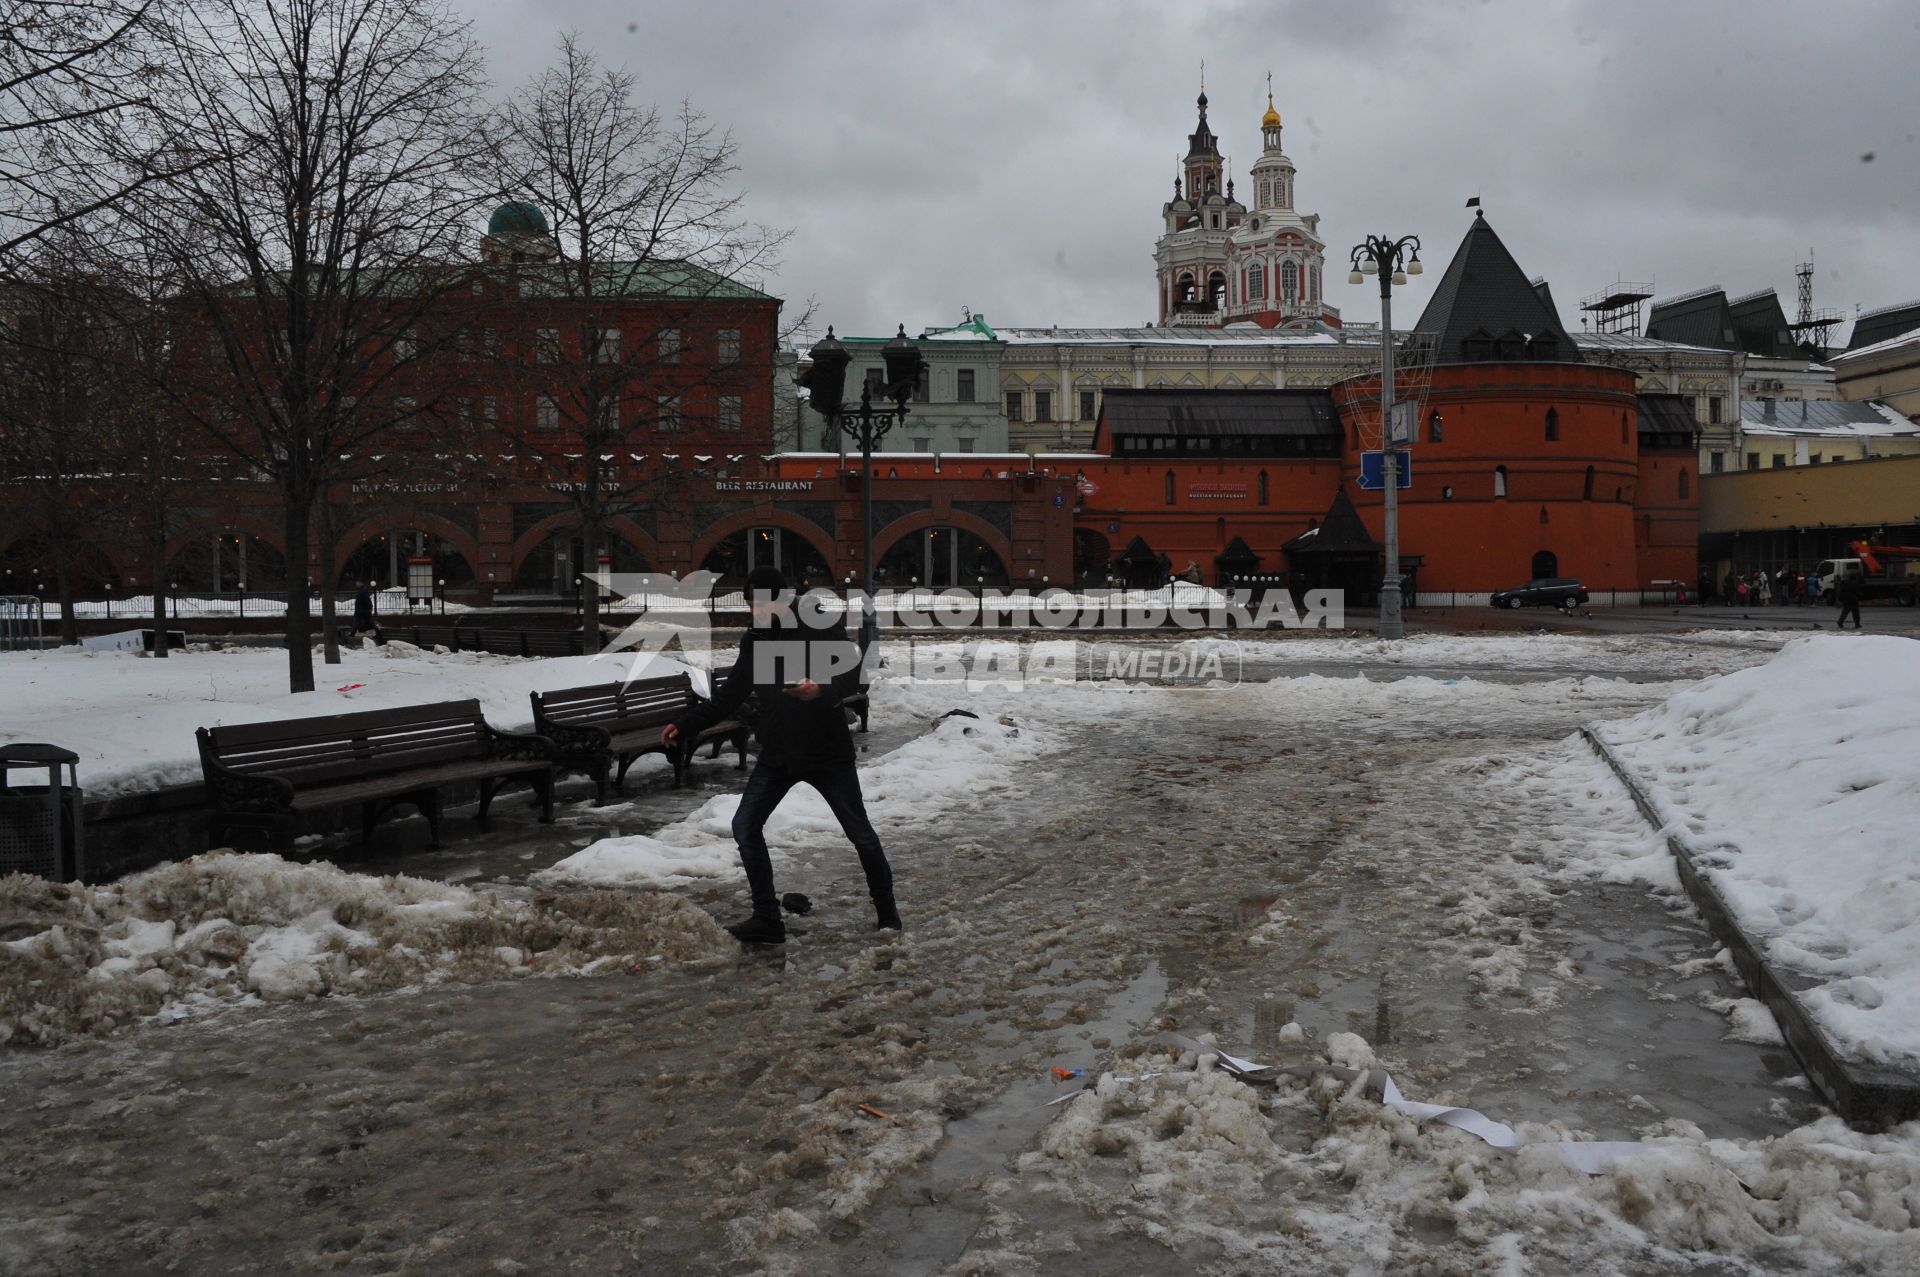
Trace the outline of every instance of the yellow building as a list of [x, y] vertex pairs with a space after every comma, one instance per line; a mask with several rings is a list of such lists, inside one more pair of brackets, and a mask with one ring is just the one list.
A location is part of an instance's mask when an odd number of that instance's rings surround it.
[[1879, 540], [1888, 544], [1920, 544], [1920, 455], [1837, 464], [1806, 465], [1702, 475], [1700, 487], [1701, 564], [1716, 590], [1729, 571], [1743, 574], [1752, 570], [1809, 569], [1823, 559], [1849, 556], [1848, 542], [1858, 539]]

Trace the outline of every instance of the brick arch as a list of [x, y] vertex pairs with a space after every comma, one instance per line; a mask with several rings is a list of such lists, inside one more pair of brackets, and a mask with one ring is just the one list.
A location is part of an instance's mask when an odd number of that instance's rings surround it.
[[[582, 519], [577, 511], [566, 511], [543, 518], [516, 538], [509, 552], [506, 579], [510, 582], [516, 579], [528, 556], [557, 530], [578, 526]], [[656, 541], [629, 518], [622, 516], [612, 516], [605, 520], [606, 529], [640, 551], [653, 571], [663, 570]]]
[[967, 530], [979, 536], [999, 556], [1011, 579], [1015, 571], [1015, 558], [1009, 539], [978, 516], [958, 510], [941, 511], [929, 508], [901, 518], [876, 531], [874, 543], [874, 560], [877, 565], [901, 538], [933, 526], [950, 526]]
[[170, 538], [165, 547], [165, 558], [169, 564], [192, 543], [211, 534], [230, 533], [245, 533], [265, 541], [285, 557], [284, 528], [261, 516], [228, 512], [197, 520], [186, 529]]
[[370, 537], [399, 527], [433, 532], [451, 544], [466, 560], [477, 575], [483, 569], [477, 539], [444, 516], [404, 508], [388, 514], [368, 517], [342, 531], [336, 538], [332, 564], [324, 579], [335, 582], [347, 559]]
[[833, 543], [826, 539], [818, 526], [787, 511], [756, 512], [749, 510], [729, 516], [711, 525], [701, 536], [694, 546], [684, 570], [697, 570], [718, 544], [732, 534], [758, 526], [774, 526], [798, 534], [815, 548], [830, 567], [837, 564], [839, 557]]

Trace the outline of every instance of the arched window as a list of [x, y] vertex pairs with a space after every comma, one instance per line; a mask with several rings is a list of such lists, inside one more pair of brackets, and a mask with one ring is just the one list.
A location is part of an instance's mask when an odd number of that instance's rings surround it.
[[1689, 472], [1683, 465], [1678, 472], [1678, 495], [1680, 499], [1688, 499], [1690, 495], [1690, 477]]
[[1440, 413], [1436, 410], [1430, 414], [1428, 422], [1428, 442], [1438, 443], [1443, 441], [1444, 431], [1444, 421]]
[[1268, 472], [1263, 469], [1257, 475], [1257, 504], [1261, 506], [1269, 505], [1269, 479]]
[[1281, 272], [1281, 295], [1284, 302], [1291, 303], [1297, 300], [1298, 290], [1298, 267], [1291, 259], [1282, 263]]
[[1164, 503], [1170, 506], [1175, 504], [1175, 473], [1169, 469], [1164, 476]]
[[1263, 263], [1255, 263], [1248, 268], [1245, 279], [1245, 296], [1250, 300], [1265, 299], [1265, 277], [1266, 269]]
[[1316, 301], [1320, 298], [1321, 290], [1320, 268], [1316, 265], [1309, 269], [1310, 283], [1308, 291], [1308, 300]]
[[1494, 490], [1493, 494], [1495, 498], [1505, 498], [1508, 494], [1508, 471], [1506, 466], [1500, 465], [1495, 468], [1494, 475]]
[[1583, 500], [1593, 500], [1596, 473], [1594, 465], [1588, 465], [1585, 470], [1583, 493]]
[[1629, 427], [1628, 416], [1624, 411], [1621, 415], [1621, 444], [1626, 445], [1629, 441]]
[[1189, 302], [1195, 300], [1195, 279], [1191, 273], [1183, 273], [1178, 280], [1176, 297], [1178, 301]]
[[1213, 271], [1209, 277], [1209, 291], [1210, 299], [1216, 309], [1224, 309], [1226, 303], [1227, 283], [1225, 273], [1218, 271]]
[[1269, 207], [1271, 192], [1271, 184], [1269, 180], [1263, 178], [1259, 185], [1259, 200], [1262, 207]]
[[1559, 421], [1556, 409], [1550, 407], [1545, 414], [1545, 440], [1550, 441], [1559, 441]]

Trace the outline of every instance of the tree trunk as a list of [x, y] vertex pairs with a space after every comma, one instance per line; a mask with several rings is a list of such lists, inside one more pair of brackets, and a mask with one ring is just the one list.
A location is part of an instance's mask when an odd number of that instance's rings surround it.
[[56, 551], [55, 566], [56, 595], [61, 609], [61, 615], [59, 632], [61, 646], [77, 645], [79, 641], [78, 617], [76, 616], [70, 555]]
[[[581, 585], [582, 653], [593, 656], [601, 650], [600, 614], [601, 608], [599, 554], [603, 538], [604, 517], [594, 492], [583, 506], [581, 523], [583, 568]], [[596, 469], [588, 468], [589, 482], [597, 484], [599, 476]]]
[[285, 634], [289, 658], [289, 691], [296, 693], [313, 691], [315, 687], [308, 571], [309, 545], [310, 496], [293, 494], [283, 489], [285, 504], [284, 518], [285, 554], [287, 574]]
[[150, 540], [151, 561], [149, 568], [153, 599], [153, 614], [152, 621], [155, 637], [153, 657], [165, 659], [169, 656], [169, 648], [166, 641], [167, 625], [166, 607], [167, 597], [165, 578], [166, 562], [164, 533], [156, 519], [156, 529]]
[[324, 665], [338, 665], [342, 663], [339, 643], [335, 597], [337, 578], [334, 571], [335, 535], [330, 501], [324, 491], [317, 507], [316, 531], [318, 544], [316, 553], [320, 566], [320, 607]]

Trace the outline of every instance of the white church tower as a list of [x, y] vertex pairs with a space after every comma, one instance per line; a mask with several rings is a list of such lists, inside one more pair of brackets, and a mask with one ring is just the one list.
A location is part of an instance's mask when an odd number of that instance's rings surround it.
[[1318, 233], [1319, 214], [1301, 214], [1294, 208], [1297, 170], [1282, 148], [1282, 120], [1273, 103], [1269, 76], [1268, 108], [1261, 122], [1263, 150], [1249, 174], [1253, 206], [1250, 210], [1236, 202], [1231, 178], [1219, 189], [1224, 166], [1206, 117], [1207, 99], [1203, 89], [1199, 99], [1200, 119], [1183, 165], [1184, 177], [1175, 179], [1174, 198], [1163, 207], [1164, 231], [1155, 248], [1160, 323], [1214, 325], [1245, 321], [1269, 328], [1339, 327], [1339, 311], [1324, 301], [1325, 245]]

